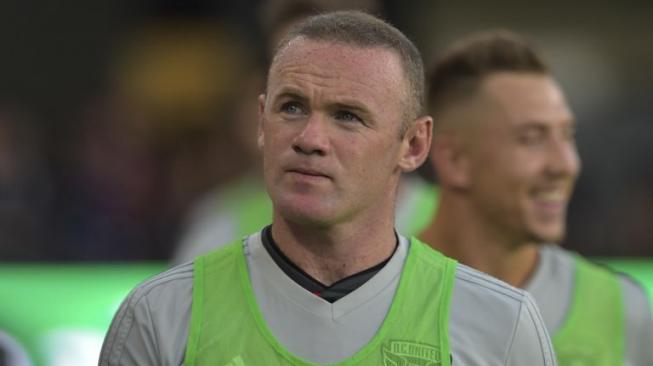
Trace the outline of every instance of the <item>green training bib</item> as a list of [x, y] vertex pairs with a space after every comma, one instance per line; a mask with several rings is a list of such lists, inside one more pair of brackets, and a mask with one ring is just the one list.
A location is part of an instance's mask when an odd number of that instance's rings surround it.
[[[190, 328], [185, 360], [185, 366], [233, 366], [316, 365], [291, 353], [272, 335], [256, 302], [243, 249], [241, 240], [197, 258], [194, 263], [194, 281]], [[371, 365], [396, 366], [401, 365], [450, 366], [450, 350], [448, 334], [449, 310], [455, 274], [456, 262], [434, 251], [413, 237], [411, 243], [402, 274], [392, 305], [380, 329], [367, 345], [351, 357], [333, 365]]]
[[624, 361], [625, 333], [624, 310], [621, 288], [618, 278], [611, 272], [581, 258], [576, 257], [575, 290], [566, 321], [557, 333], [553, 337], [553, 343], [560, 366], [615, 366], [622, 365]]

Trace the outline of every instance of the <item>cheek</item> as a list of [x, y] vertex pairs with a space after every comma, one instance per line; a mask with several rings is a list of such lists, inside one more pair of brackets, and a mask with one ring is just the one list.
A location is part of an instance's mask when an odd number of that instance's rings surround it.
[[263, 163], [263, 169], [266, 175], [270, 176], [275, 175], [278, 167], [282, 159], [283, 149], [282, 150], [283, 143], [275, 130], [268, 128], [265, 132], [262, 142], [261, 154]]
[[507, 200], [514, 199], [528, 192], [531, 183], [536, 175], [533, 169], [533, 165], [528, 161], [523, 161], [512, 156], [494, 156], [488, 153], [485, 157], [474, 162], [470, 169], [472, 185], [474, 190], [482, 192], [486, 195], [493, 196], [497, 199]]
[[505, 165], [491, 173], [492, 174], [497, 176], [500, 184], [502, 184], [509, 194], [522, 197], [528, 195], [534, 183], [536, 183], [539, 175], [537, 167], [532, 161], [523, 161], [521, 162], [516, 162], [506, 163]]
[[389, 141], [386, 139], [381, 139], [373, 140], [369, 139], [364, 141], [350, 141], [343, 147], [344, 151], [343, 155], [345, 160], [355, 158], [359, 161], [358, 165], [360, 165], [362, 170], [369, 172], [374, 171], [380, 174], [395, 170], [398, 164], [399, 148], [399, 143], [395, 141]]
[[518, 147], [500, 149], [500, 153], [495, 155], [487, 154], [494, 161], [490, 161], [488, 165], [491, 175], [493, 169], [495, 174], [505, 180], [507, 184], [518, 185], [528, 184], [538, 177], [541, 173], [545, 164], [546, 159], [539, 152]]
[[289, 144], [288, 140], [289, 140], [287, 131], [280, 128], [278, 124], [271, 123], [267, 125], [264, 131], [263, 146], [263, 151], [269, 154], [270, 153], [274, 154], [275, 152], [282, 151], [284, 146], [286, 146]]

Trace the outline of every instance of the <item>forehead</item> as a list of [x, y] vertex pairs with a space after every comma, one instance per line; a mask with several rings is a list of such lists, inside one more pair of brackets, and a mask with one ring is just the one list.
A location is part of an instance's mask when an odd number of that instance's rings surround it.
[[392, 94], [396, 99], [397, 93], [404, 92], [404, 72], [398, 55], [392, 50], [381, 47], [360, 47], [334, 42], [309, 40], [301, 37], [292, 40], [275, 58], [270, 70], [268, 81], [268, 87], [273, 87], [291, 81], [299, 82], [303, 81], [310, 82], [316, 86], [327, 87], [339, 86], [343, 89], [353, 88], [352, 92], [365, 92], [358, 97], [365, 97], [365, 94]]
[[501, 72], [491, 75], [482, 82], [480, 90], [480, 95], [494, 106], [495, 111], [512, 124], [533, 123], [557, 123], [570, 122], [573, 117], [561, 88], [553, 78], [547, 75], [531, 73]]

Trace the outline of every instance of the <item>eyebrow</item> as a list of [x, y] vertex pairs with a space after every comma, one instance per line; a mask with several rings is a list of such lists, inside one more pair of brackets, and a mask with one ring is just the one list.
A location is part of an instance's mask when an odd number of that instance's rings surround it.
[[[366, 115], [370, 115], [371, 114], [370, 110], [361, 103], [355, 100], [343, 99], [343, 100], [331, 102], [330, 105], [331, 107], [337, 109], [343, 109], [348, 110]], [[307, 102], [309, 99], [296, 89], [291, 87], [285, 87], [274, 98], [276, 100], [287, 98], [290, 99], [298, 100], [302, 102]]]
[[514, 126], [514, 129], [518, 131], [534, 129], [549, 129], [549, 128], [548, 124], [542, 121], [534, 120], [530, 120], [525, 122], [524, 122]]
[[530, 120], [523, 123], [519, 125], [513, 127], [514, 133], [519, 134], [525, 133], [529, 131], [537, 131], [541, 133], [551, 133], [560, 127], [564, 131], [576, 131], [576, 120], [573, 118], [570, 119], [564, 120], [562, 125], [558, 126], [552, 126], [544, 121], [538, 120]]
[[[515, 126], [515, 128], [520, 129], [526, 128], [541, 127], [547, 127], [548, 129], [549, 123], [539, 120], [528, 120], [526, 121], [521, 123]], [[572, 127], [576, 126], [577, 122], [574, 118], [570, 118], [563, 121], [563, 124]]]
[[303, 102], [307, 101], [309, 99], [303, 95], [298, 91], [293, 88], [284, 88], [279, 94], [275, 95], [274, 99], [276, 100], [285, 98], [299, 100]]
[[365, 115], [369, 115], [370, 113], [369, 109], [357, 102], [351, 101], [343, 101], [341, 102], [336, 102], [331, 105], [337, 109], [341, 109], [348, 110], [359, 113]]

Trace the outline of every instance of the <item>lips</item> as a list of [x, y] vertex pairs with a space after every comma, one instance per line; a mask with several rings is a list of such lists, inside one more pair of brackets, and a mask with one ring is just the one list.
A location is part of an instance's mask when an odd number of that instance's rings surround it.
[[568, 197], [567, 190], [560, 188], [555, 188], [553, 189], [538, 189], [532, 192], [532, 197], [537, 208], [540, 213], [546, 216], [555, 217], [564, 214], [568, 201]]
[[571, 189], [570, 185], [564, 184], [561, 181], [561, 184], [544, 184], [531, 187], [530, 192], [529, 191], [531, 197], [540, 202], [554, 204], [566, 204], [569, 199], [569, 193]]
[[292, 167], [294, 168], [289, 168], [285, 170], [288, 172], [297, 174], [308, 177], [323, 178], [331, 179], [331, 177], [327, 174], [322, 172], [322, 171], [311, 168], [303, 167]]
[[552, 191], [543, 191], [535, 193], [534, 196], [537, 200], [547, 203], [556, 204], [564, 204], [567, 200], [565, 192], [558, 190]]

